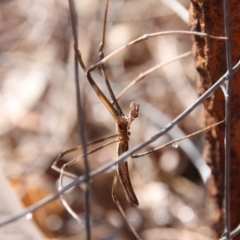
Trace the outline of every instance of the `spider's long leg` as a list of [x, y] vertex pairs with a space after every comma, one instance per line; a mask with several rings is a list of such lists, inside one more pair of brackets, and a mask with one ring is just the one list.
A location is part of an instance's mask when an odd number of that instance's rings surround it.
[[[85, 74], [86, 75], [89, 82], [99, 98], [111, 114], [115, 120], [115, 121], [119, 121], [118, 120], [119, 115], [121, 115], [121, 111], [115, 109], [114, 107], [101, 90], [95, 82], [92, 77], [90, 73], [91, 72], [88, 72], [86, 67], [82, 59], [82, 56], [80, 50], [78, 49], [77, 36], [76, 28], [74, 26], [73, 28], [74, 42], [74, 46], [75, 50], [77, 53], [78, 61]], [[103, 42], [102, 46], [104, 46], [105, 40], [105, 36], [106, 22], [108, 6], [108, 0], [106, 0], [105, 14], [104, 21], [103, 33], [102, 42]], [[72, 9], [70, 8], [71, 17], [72, 19], [72, 24], [74, 21], [73, 22], [74, 17], [74, 13]], [[113, 93], [114, 99], [115, 97]], [[101, 49], [100, 47], [99, 52]]]
[[116, 188], [117, 186], [118, 174], [116, 170], [116, 174], [115, 172], [112, 188], [112, 196], [113, 200], [118, 208], [124, 219], [133, 233], [136, 238], [136, 239], [141, 240], [141, 238], [136, 231], [132, 225], [129, 221], [119, 201], [116, 194]]
[[[56, 171], [60, 173], [64, 170], [63, 169], [58, 167], [57, 165], [60, 160], [66, 155], [70, 153], [74, 152], [81, 149], [82, 147], [82, 145], [69, 149], [64, 151], [58, 155], [58, 156], [53, 163], [51, 167]], [[89, 146], [97, 144], [110, 139], [115, 138], [119, 135], [116, 134], [114, 135], [108, 136], [108, 137], [96, 140], [88, 143], [86, 146]], [[118, 141], [118, 139], [116, 139], [111, 141], [110, 141], [92, 150], [87, 153], [88, 155], [93, 153], [105, 147]], [[68, 167], [73, 164], [81, 160], [84, 155], [82, 155], [70, 161], [66, 167]], [[77, 178], [77, 176], [71, 173], [67, 172], [64, 171], [64, 174], [72, 178]]]
[[[118, 103], [110, 85], [108, 78], [106, 73], [104, 64], [103, 63], [100, 67], [102, 74], [103, 78], [104, 77], [106, 85], [108, 89], [108, 91], [111, 97], [112, 101], [116, 108], [119, 114], [123, 116], [124, 115], [121, 108]], [[100, 59], [101, 61], [104, 57], [104, 54], [103, 50], [105, 45], [106, 27], [107, 23], [107, 17], [109, 2], [109, 0], [106, 0], [104, 16], [104, 20], [102, 34], [102, 38], [99, 47], [99, 53]]]
[[224, 120], [221, 121], [205, 128], [193, 133], [183, 137], [176, 139], [174, 139], [167, 143], [161, 146], [148, 151], [132, 155], [132, 156], [130, 157], [135, 158], [141, 157], [156, 151], [161, 149], [165, 147], [171, 146], [175, 146], [174, 145], [179, 143], [181, 141], [185, 139], [196, 135], [202, 133], [202, 132], [210, 129], [224, 122]]
[[118, 100], [129, 90], [139, 82], [147, 78], [145, 77], [147, 76], [153, 72], [163, 67], [164, 66], [169, 64], [173, 62], [191, 55], [193, 53], [190, 51], [185, 53], [184, 53], [159, 64], [155, 65], [154, 67], [150, 68], [144, 72], [141, 73], [133, 80], [120, 92], [116, 98]]
[[[83, 158], [83, 155], [82, 155], [78, 157], [63, 165], [63, 166], [60, 170], [60, 175], [58, 184], [58, 188], [60, 191], [63, 187], [63, 179], [66, 175], [74, 179], [78, 177], [78, 176], [75, 175], [66, 171], [67, 168], [79, 161]], [[81, 224], [82, 222], [80, 218], [78, 216], [70, 206], [64, 196], [64, 194], [63, 193], [60, 197], [60, 199], [62, 203], [71, 216], [74, 218]], [[109, 145], [118, 141], [118, 139], [116, 139], [103, 144], [103, 145], [92, 150], [87, 153], [88, 155], [93, 153], [103, 148], [104, 147]], [[57, 170], [58, 172], [59, 168], [58, 168], [54, 170]], [[98, 142], [100, 141], [96, 141], [94, 142]], [[77, 148], [76, 148], [74, 149], [79, 149]], [[69, 150], [68, 153], [70, 152]], [[70, 150], [72, 150], [71, 148]]]
[[[70, 13], [72, 20], [73, 28], [74, 42], [74, 46], [75, 50], [77, 53], [78, 61], [81, 67], [86, 75], [89, 82], [96, 93], [102, 102], [107, 108], [115, 120], [116, 122], [118, 119], [119, 114], [118, 112], [112, 105], [110, 102], [101, 90], [97, 85], [91, 76], [92, 75], [88, 72], [86, 67], [82, 59], [82, 56], [80, 51], [78, 48], [77, 35], [76, 28], [74, 24], [75, 20], [74, 16], [74, 12], [73, 7], [70, 7]], [[71, 1], [70, 2], [71, 4]]]
[[87, 71], [86, 75], [88, 79], [88, 80], [91, 85], [93, 89], [96, 93], [99, 98], [111, 114], [117, 123], [119, 120], [119, 114], [117, 110], [115, 109], [111, 103], [100, 89], [95, 82], [92, 77], [90, 73], [90, 72]]

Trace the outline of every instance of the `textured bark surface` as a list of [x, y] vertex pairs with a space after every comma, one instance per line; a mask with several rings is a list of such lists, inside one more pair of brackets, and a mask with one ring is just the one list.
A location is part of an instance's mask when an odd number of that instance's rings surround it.
[[[216, 210], [214, 214], [215, 222], [215, 227], [218, 237], [222, 234], [224, 225], [223, 224], [224, 215], [223, 211], [224, 161], [224, 126], [223, 124], [215, 130], [210, 131], [206, 138], [204, 153], [207, 162], [212, 170], [212, 175], [208, 185], [209, 193], [213, 198], [216, 205]], [[194, 37], [193, 55], [194, 53], [196, 67], [200, 75], [199, 82], [199, 93], [202, 94], [225, 73], [227, 68], [226, 63], [225, 46], [225, 42], [206, 38]], [[232, 99], [231, 109], [232, 113], [231, 120], [231, 206], [231, 229], [235, 228], [240, 223], [240, 212], [239, 208], [240, 192], [239, 181], [240, 183], [240, 163], [239, 165], [240, 151], [239, 143], [240, 135], [240, 72], [234, 73], [234, 79], [231, 99]], [[195, 31], [205, 32], [217, 36], [224, 36], [223, 1], [215, 0], [192, 0], [190, 10], [190, 21], [191, 29]], [[205, 126], [224, 119], [225, 113], [225, 98], [220, 88], [212, 97], [206, 100], [204, 104], [205, 109], [203, 116], [203, 122]], [[240, 6], [240, 1], [236, 0], [230, 0], [230, 14], [232, 57], [233, 64], [236, 64], [240, 57], [240, 16], [239, 12]], [[240, 239], [239, 236], [234, 239]]]

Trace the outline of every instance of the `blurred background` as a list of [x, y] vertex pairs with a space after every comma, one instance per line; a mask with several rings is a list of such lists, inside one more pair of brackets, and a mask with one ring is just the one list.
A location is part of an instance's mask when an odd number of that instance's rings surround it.
[[[77, 126], [74, 78], [73, 47], [72, 33], [67, 0], [22, 0], [1, 1], [0, 16], [0, 69], [1, 73], [0, 88], [0, 159], [2, 183], [1, 196], [5, 210], [1, 209], [1, 219], [14, 212], [19, 211], [21, 207], [27, 207], [57, 190], [59, 174], [51, 169], [52, 163], [62, 151], [80, 144], [79, 132]], [[131, 208], [127, 202], [120, 184], [117, 189], [117, 195], [129, 219], [143, 239], [211, 239], [211, 219], [208, 214], [211, 210], [211, 203], [205, 191], [204, 183], [209, 173], [201, 158], [201, 151], [203, 147], [203, 135], [198, 135], [188, 140], [140, 158], [129, 160], [130, 177], [140, 204], [138, 208]], [[129, 106], [132, 101], [140, 103], [140, 116], [132, 123], [130, 146], [135, 146], [153, 135], [197, 99], [197, 75], [190, 52], [186, 57], [163, 66], [150, 74], [124, 94], [118, 102], [126, 115], [129, 110]], [[111, 0], [109, 7], [105, 50], [105, 56], [129, 42], [147, 33], [171, 30], [189, 30], [188, 21], [188, 13], [189, 1], [129, 0]], [[191, 36], [175, 34], [147, 40], [124, 50], [105, 65], [114, 92], [117, 96], [128, 84], [142, 73], [181, 54], [191, 51]], [[66, 199], [84, 222], [81, 226], [66, 212], [59, 199], [28, 215], [20, 227], [10, 223], [6, 228], [0, 230], [0, 236], [6, 236], [10, 239], [27, 239], [22, 230], [16, 231], [24, 227], [27, 232], [32, 228], [29, 239], [81, 239], [85, 238], [83, 199], [81, 187], [76, 187], [66, 193]], [[92, 178], [90, 197], [92, 239], [135, 239], [111, 198], [111, 190], [114, 173], [113, 169]], [[98, 48], [101, 38], [105, 1], [83, 0], [76, 3], [76, 10], [78, 16], [79, 48], [87, 67], [99, 61]], [[105, 107], [99, 100], [81, 70], [81, 85], [86, 121], [85, 128], [88, 142], [115, 134], [115, 122]], [[152, 149], [171, 140], [196, 131], [200, 129], [201, 108], [197, 108], [183, 121], [168, 134], [146, 147], [143, 151]], [[90, 169], [94, 169], [116, 158], [116, 146], [112, 145], [89, 157]], [[106, 86], [99, 70], [92, 73], [95, 81], [108, 97]], [[81, 161], [69, 170], [78, 175], [83, 174], [83, 165]], [[81, 153], [77, 152], [63, 158], [59, 163], [59, 167]], [[64, 184], [69, 183], [70, 179], [65, 178]]]

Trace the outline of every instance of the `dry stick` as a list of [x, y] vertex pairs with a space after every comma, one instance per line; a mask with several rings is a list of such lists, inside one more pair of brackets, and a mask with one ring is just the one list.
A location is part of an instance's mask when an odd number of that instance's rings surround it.
[[171, 146], [176, 148], [177, 147], [179, 142], [187, 138], [189, 138], [203, 132], [212, 128], [224, 122], [226, 120], [223, 120], [219, 122], [200, 130], [193, 133], [177, 139], [174, 139], [165, 144], [164, 144], [161, 146], [148, 151], [137, 154], [132, 155], [132, 158], [136, 158], [141, 157], [148, 154], [161, 149], [168, 146]]
[[126, 86], [116, 98], [118, 100], [131, 88], [136, 84], [145, 78], [146, 76], [160, 68], [173, 62], [186, 57], [191, 55], [191, 51], [190, 51], [183, 54], [177, 56], [171, 59], [157, 65], [151, 68], [144, 72], [139, 74], [135, 79]]
[[224, 222], [225, 224], [224, 235], [226, 236], [226, 240], [230, 239], [231, 224], [230, 211], [230, 154], [231, 142], [230, 144], [231, 136], [231, 132], [230, 134], [231, 126], [231, 97], [232, 79], [233, 81], [232, 72], [232, 63], [231, 44], [230, 42], [231, 38], [230, 34], [229, 11], [229, 2], [228, 0], [224, 0], [224, 23], [225, 35], [227, 39], [225, 43], [226, 49], [226, 55], [227, 65], [228, 79], [226, 91], [227, 92], [223, 91], [225, 96], [225, 122], [226, 120], [225, 129], [225, 155], [224, 186], [224, 198], [225, 202], [224, 206], [225, 214]]
[[225, 37], [221, 37], [215, 36], [205, 33], [189, 31], [167, 31], [163, 32], [158, 32], [150, 34], [146, 34], [132, 41], [125, 45], [114, 51], [110, 54], [97, 63], [91, 66], [88, 70], [88, 72], [90, 72], [96, 69], [96, 68], [110, 60], [111, 58], [120, 53], [120, 52], [133, 45], [146, 40], [160, 36], [175, 34], [192, 35], [203, 37], [208, 37], [219, 40], [224, 40], [228, 39]]
[[[89, 175], [91, 178], [103, 172], [117, 164], [133, 154], [142, 148], [146, 146], [156, 140], [167, 132], [175, 126], [179, 122], [183, 119], [199, 105], [224, 83], [224, 82], [228, 76], [228, 71], [211, 87], [191, 105], [186, 109], [172, 121], [164, 128], [148, 139], [140, 144], [137, 145], [121, 155], [116, 159], [102, 166], [97, 169], [90, 172]], [[85, 181], [85, 176], [80, 176], [79, 178], [64, 187], [59, 191], [46, 197], [34, 204], [19, 213], [13, 215], [5, 218], [4, 220], [0, 222], [0, 227], [5, 225], [27, 215], [28, 214], [35, 211], [41, 207], [54, 200], [62, 194], [73, 187]], [[233, 68], [233, 72], [236, 72], [240, 67], [240, 60]]]

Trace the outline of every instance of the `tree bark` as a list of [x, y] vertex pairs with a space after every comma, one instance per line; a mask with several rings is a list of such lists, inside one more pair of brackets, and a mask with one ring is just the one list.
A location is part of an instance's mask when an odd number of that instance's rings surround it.
[[[212, 174], [208, 184], [209, 193], [214, 201], [216, 209], [211, 217], [214, 217], [214, 227], [216, 231], [216, 238], [220, 237], [224, 229], [224, 214], [223, 209], [224, 203], [223, 199], [224, 195], [224, 123], [207, 133], [205, 144], [204, 157], [212, 170]], [[193, 52], [195, 60], [195, 64], [200, 76], [199, 79], [199, 93], [202, 94], [224, 74], [227, 69], [225, 47], [225, 42], [208, 38], [202, 38], [195, 36], [194, 38]], [[240, 197], [240, 166], [239, 162], [240, 156], [240, 147], [239, 143], [240, 135], [240, 71], [234, 74], [233, 80], [231, 100], [232, 100], [231, 109], [231, 169], [230, 190], [231, 198], [230, 202], [231, 206], [231, 229], [235, 228], [240, 222], [240, 209], [239, 205]], [[224, 36], [224, 26], [223, 1], [215, 0], [191, 0], [190, 15], [190, 25], [192, 30], [211, 34], [217, 36]], [[204, 102], [204, 111], [202, 121], [204, 125], [209, 125], [222, 120], [225, 118], [225, 99], [221, 89], [217, 89], [216, 93]], [[230, 8], [230, 24], [232, 55], [233, 66], [239, 61], [240, 57], [240, 0], [229, 0]], [[239, 235], [233, 239], [240, 239]]]

